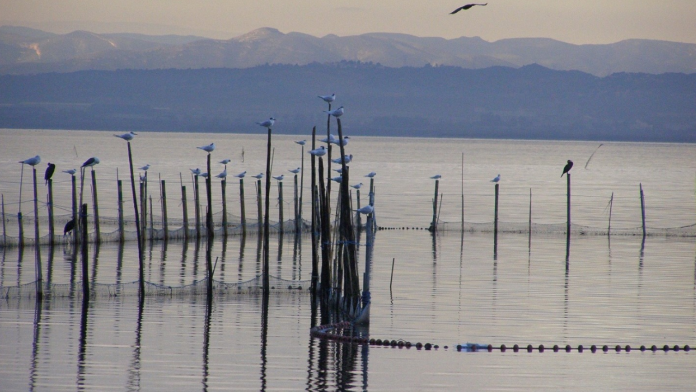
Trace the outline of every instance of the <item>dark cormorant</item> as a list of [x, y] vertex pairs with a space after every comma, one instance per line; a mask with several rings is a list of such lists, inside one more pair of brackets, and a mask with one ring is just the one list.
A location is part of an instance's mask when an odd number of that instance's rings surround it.
[[567, 163], [564, 168], [561, 177], [563, 177], [563, 175], [569, 172], [573, 166], [573, 162], [570, 160], [568, 160]]

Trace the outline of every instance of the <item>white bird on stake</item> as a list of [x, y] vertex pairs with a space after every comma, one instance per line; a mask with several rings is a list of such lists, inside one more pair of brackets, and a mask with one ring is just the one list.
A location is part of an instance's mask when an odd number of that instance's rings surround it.
[[225, 179], [227, 176], [227, 172], [226, 167], [222, 172], [215, 176], [218, 178]]
[[240, 178], [240, 179], [245, 177], [245, 176], [247, 172], [248, 171], [244, 171], [234, 176], [235, 177]]
[[359, 208], [361, 209], [354, 210], [362, 214], [368, 215], [374, 212], [374, 207], [371, 205], [367, 205], [363, 207]]
[[[345, 156], [345, 164], [347, 164], [351, 162], [353, 158], [353, 155], [351, 154], [347, 156]], [[332, 159], [332, 162], [335, 163], [340, 164], [341, 162], [341, 157], [339, 157], [335, 159]]]
[[253, 177], [260, 180], [262, 177], [263, 179], [264, 173], [260, 173], [258, 174], [251, 177]]
[[120, 138], [124, 140], [129, 141], [133, 140], [136, 135], [138, 135], [137, 133], [130, 131], [132, 132], [125, 133], [120, 135], [114, 134], [114, 136]]
[[317, 96], [326, 102], [329, 103], [335, 101], [336, 96], [334, 92], [333, 94], [329, 95], [323, 95], [325, 96], [319, 95]]
[[269, 128], [273, 126], [276, 119], [272, 117], [262, 122], [257, 122], [255, 123], [263, 127]]
[[215, 148], [215, 144], [213, 143], [209, 144], [211, 145], [197, 147], [197, 148], [205, 151], [209, 153], [211, 153]]
[[342, 176], [335, 176], [337, 177], [333, 177], [331, 180], [335, 182], [340, 183], [342, 182]]
[[150, 167], [150, 164], [149, 163], [144, 166], [139, 168], [139, 170], [147, 171]]
[[501, 176], [499, 173], [495, 178], [491, 180], [491, 182], [498, 183], [500, 180]]
[[197, 169], [190, 169], [190, 171], [191, 171], [193, 175], [198, 176], [202, 173], [201, 172], [199, 168], [195, 168]]
[[298, 174], [301, 170], [301, 168], [299, 167], [295, 168], [297, 169], [293, 169], [287, 170], [290, 172], [294, 174]]
[[66, 173], [71, 175], [75, 175], [77, 172], [77, 170], [73, 168], [74, 169], [65, 170], [61, 172]]
[[306, 140], [302, 140], [298, 141], [293, 141], [297, 144], [303, 146], [306, 144]]
[[329, 111], [323, 111], [335, 117], [339, 117], [343, 115], [344, 113], [344, 107], [342, 106], [337, 109]]
[[26, 164], [32, 166], [34, 166], [40, 163], [41, 161], [41, 159], [39, 155], [35, 155], [37, 156], [30, 158], [17, 162], [19, 163]]
[[351, 187], [357, 190], [358, 190], [362, 187], [363, 183], [358, 183], [360, 184], [351, 185]]
[[284, 177], [284, 175], [280, 174], [282, 175], [276, 176], [271, 176], [278, 181], [283, 181]]
[[341, 142], [339, 139], [335, 139], [329, 142], [333, 144], [334, 144], [338, 146], [342, 145], [345, 146], [348, 144], [349, 140], [347, 140], [351, 137], [347, 136], [344, 136]]
[[373, 171], [364, 176], [365, 177], [369, 178], [373, 178], [375, 177], [377, 173]]
[[221, 161], [218, 163], [225, 165], [226, 165], [232, 161], [229, 159], [225, 159]]
[[325, 155], [327, 151], [325, 147], [324, 146], [320, 146], [319, 148], [312, 150], [311, 149], [308, 153], [312, 155], [320, 157]]
[[437, 174], [431, 177], [429, 178], [433, 179], [437, 179], [436, 180], [441, 178], [442, 176], [439, 174]]
[[100, 162], [99, 158], [95, 157], [92, 157], [90, 158], [82, 164], [81, 168], [88, 167], [92, 167], [100, 163]]

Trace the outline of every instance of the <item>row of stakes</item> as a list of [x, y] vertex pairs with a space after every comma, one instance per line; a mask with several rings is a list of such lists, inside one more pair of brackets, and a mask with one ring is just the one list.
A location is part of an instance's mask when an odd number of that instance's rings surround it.
[[[401, 340], [377, 339], [362, 337], [340, 335], [335, 333], [331, 333], [331, 331], [338, 331], [349, 327], [353, 324], [348, 321], [338, 323], [313, 327], [310, 331], [311, 336], [317, 338], [331, 340], [343, 343], [377, 346], [405, 348], [409, 348], [414, 347], [418, 350], [424, 349], [426, 350], [439, 349], [439, 345], [428, 343], [423, 344], [419, 342], [414, 344], [410, 342]], [[530, 344], [525, 347], [516, 344], [510, 347], [503, 345], [498, 346], [477, 344], [473, 343], [457, 344], [456, 350], [460, 352], [490, 352], [497, 350], [504, 352], [509, 350], [515, 352], [525, 351], [530, 352], [537, 351], [541, 353], [545, 352], [547, 348], [543, 344], [536, 347]], [[593, 353], [600, 351], [605, 353], [610, 351], [621, 352], [630, 352], [634, 349], [629, 345], [622, 346], [618, 345], [611, 347], [607, 345], [600, 346], [592, 345], [586, 348], [582, 345], [575, 347], [568, 345], [564, 346], [554, 345], [548, 349], [554, 352], [559, 352], [563, 351], [568, 352], [576, 351], [581, 353], [587, 350]], [[673, 351], [677, 352], [682, 351], [689, 352], [691, 349], [689, 345], [680, 346], [678, 345], [671, 346], [667, 345], [660, 347], [653, 345], [649, 347], [642, 345], [637, 350], [642, 352], [649, 351], [653, 352], [662, 351], [666, 352]], [[448, 346], [442, 346], [447, 351]]]

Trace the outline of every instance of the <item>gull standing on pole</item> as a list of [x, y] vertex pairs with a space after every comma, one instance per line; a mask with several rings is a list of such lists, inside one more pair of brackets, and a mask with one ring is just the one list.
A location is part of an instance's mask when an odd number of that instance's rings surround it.
[[227, 177], [227, 172], [226, 167], [223, 172], [220, 173], [215, 177], [219, 178], [224, 179]]
[[41, 159], [39, 155], [34, 156], [36, 157], [29, 158], [22, 161], [19, 161], [19, 163], [26, 164], [32, 166], [34, 166], [40, 163], [41, 161]]
[[304, 146], [306, 144], [306, 140], [302, 140], [298, 141], [295, 141], [293, 142], [299, 145]]
[[337, 139], [332, 140], [329, 142], [338, 146], [343, 145], [341, 146], [346, 146], [348, 143], [349, 136], [344, 136], [342, 140], [340, 141]]
[[367, 205], [359, 209], [355, 210], [356, 211], [362, 214], [368, 215], [374, 212], [374, 207], [371, 205]]
[[[351, 154], [347, 156], [346, 155], [344, 160], [346, 165], [347, 164], [350, 163], [353, 159], [353, 155]], [[335, 159], [332, 159], [332, 162], [335, 163], [340, 164], [341, 162], [341, 157], [339, 157]]]
[[491, 182], [498, 183], [500, 180], [501, 176], [499, 173], [495, 178], [491, 180]]
[[283, 181], [284, 177], [284, 175], [280, 174], [282, 175], [276, 176], [271, 176], [278, 181]]
[[435, 175], [429, 178], [434, 179], [436, 180], [441, 178], [442, 176], [439, 174], [437, 174]]
[[225, 165], [226, 165], [232, 161], [229, 159], [225, 159], [221, 161], [218, 163]]
[[320, 157], [325, 155], [327, 151], [325, 147], [324, 146], [320, 146], [319, 148], [312, 150], [311, 149], [308, 153], [312, 155]]
[[197, 148], [205, 151], [209, 153], [211, 153], [215, 148], [215, 144], [213, 143], [209, 144], [211, 145], [197, 147]]
[[83, 168], [88, 167], [93, 167], [98, 164], [100, 163], [100, 162], [99, 158], [95, 157], [92, 157], [83, 163], [81, 167]]
[[130, 141], [134, 139], [134, 136], [139, 135], [136, 133], [131, 131], [131, 132], [119, 135], [115, 134], [113, 135], [116, 137], [122, 138], [123, 140]]
[[69, 174], [73, 176], [76, 174], [77, 170], [73, 168], [74, 169], [65, 170], [61, 172]]
[[253, 177], [259, 180], [262, 178], [263, 178], [264, 174], [265, 173], [260, 173], [258, 174], [251, 177]]
[[269, 128], [273, 126], [276, 119], [272, 117], [262, 122], [257, 122], [255, 123], [263, 127]]
[[358, 183], [360, 184], [351, 185], [351, 187], [357, 190], [358, 190], [362, 187], [363, 183]]
[[323, 111], [335, 117], [339, 117], [343, 115], [344, 113], [344, 108], [345, 107], [341, 106], [337, 109], [328, 111]]
[[365, 177], [369, 178], [373, 178], [375, 177], [377, 173], [373, 171], [364, 176]]
[[331, 102], [335, 101], [336, 96], [334, 92], [333, 94], [329, 95], [323, 95], [325, 96], [319, 95], [317, 96], [326, 102], [330, 104]]
[[244, 171], [234, 176], [235, 177], [240, 178], [240, 179], [245, 177], [245, 176], [247, 172], [248, 171]]
[[144, 166], [139, 168], [139, 170], [141, 170], [145, 171], [149, 170], [150, 166], [149, 162], [148, 164], [147, 164]]
[[198, 168], [194, 169], [190, 169], [190, 170], [194, 176], [199, 176], [201, 173], [200, 169]]
[[298, 174], [301, 170], [301, 168], [299, 167], [295, 169], [289, 169], [288, 171], [294, 174]]

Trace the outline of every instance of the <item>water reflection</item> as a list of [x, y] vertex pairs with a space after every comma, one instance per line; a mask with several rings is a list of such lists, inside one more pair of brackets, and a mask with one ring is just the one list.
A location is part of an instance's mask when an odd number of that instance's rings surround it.
[[132, 352], [131, 357], [127, 371], [127, 390], [132, 391], [141, 391], [141, 352], [142, 348], [141, 343], [142, 335], [144, 302], [139, 300], [138, 306], [135, 335], [135, 340], [132, 346], [133, 351]]

